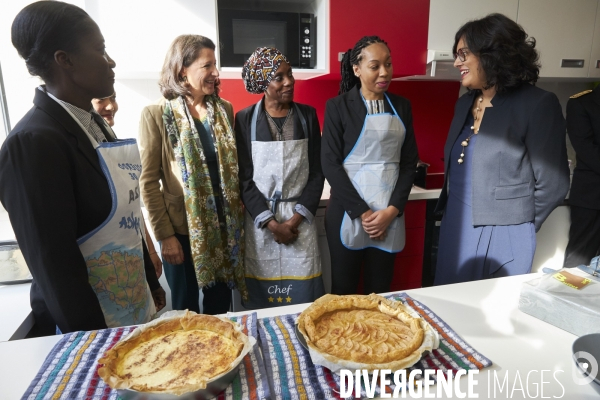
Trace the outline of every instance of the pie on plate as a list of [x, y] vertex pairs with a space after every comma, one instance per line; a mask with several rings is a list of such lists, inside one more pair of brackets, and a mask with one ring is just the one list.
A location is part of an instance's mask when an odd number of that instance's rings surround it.
[[237, 367], [249, 342], [248, 337], [242, 333], [240, 327], [232, 321], [213, 316], [187, 312], [182, 316], [154, 321], [146, 326], [139, 327], [129, 336], [115, 345], [98, 362], [104, 365], [97, 371], [105, 382], [114, 389], [127, 389], [140, 392], [173, 394], [178, 395], [206, 388], [208, 383]]
[[396, 370], [414, 365], [426, 351], [430, 351], [439, 345], [439, 340], [434, 329], [414, 311], [397, 301], [393, 301], [377, 295], [349, 295], [345, 296], [325, 295], [309, 306], [298, 318], [298, 328], [306, 340], [313, 362], [327, 367], [335, 371], [342, 368], [359, 369], [389, 369]]

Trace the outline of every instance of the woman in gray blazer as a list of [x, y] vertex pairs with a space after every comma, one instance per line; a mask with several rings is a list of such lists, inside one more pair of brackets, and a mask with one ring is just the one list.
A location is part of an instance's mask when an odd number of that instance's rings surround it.
[[535, 233], [553, 209], [563, 201], [569, 188], [569, 176], [565, 140], [565, 123], [557, 96], [534, 86], [539, 74], [538, 54], [535, 48], [535, 38], [528, 38], [522, 28], [513, 21], [501, 14], [492, 14], [482, 19], [469, 22], [460, 28], [455, 37], [454, 51], [456, 68], [460, 69], [462, 84], [469, 91], [458, 100], [444, 151], [445, 161], [445, 181], [437, 207], [437, 212], [443, 212], [435, 284], [448, 284], [530, 272], [536, 245]]

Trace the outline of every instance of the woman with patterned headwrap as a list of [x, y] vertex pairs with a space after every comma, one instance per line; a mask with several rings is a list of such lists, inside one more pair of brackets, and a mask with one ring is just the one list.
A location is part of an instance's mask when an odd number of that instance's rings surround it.
[[256, 48], [244, 65], [242, 75], [247, 92], [264, 95], [258, 103], [238, 112], [236, 116], [235, 128], [238, 150], [240, 190], [242, 199], [247, 211], [245, 226], [245, 268], [249, 299], [243, 303], [246, 308], [259, 308], [311, 302], [325, 293], [321, 273], [321, 262], [317, 242], [317, 234], [314, 218], [323, 189], [324, 179], [320, 162], [321, 134], [316, 112], [313, 107], [293, 102], [295, 82], [290, 64], [284, 55], [277, 48]]
[[173, 309], [188, 309], [199, 312], [199, 286], [203, 291], [203, 312], [208, 315], [228, 312], [231, 302], [231, 289], [238, 288], [243, 298], [247, 296], [243, 265], [243, 206], [239, 196], [238, 161], [232, 121], [233, 112], [231, 104], [218, 96], [218, 73], [214, 51], [215, 45], [210, 39], [197, 35], [183, 35], [176, 38], [169, 48], [162, 70], [159, 85], [164, 98], [157, 104], [146, 107], [142, 113], [139, 136], [142, 167], [140, 182], [142, 197], [148, 211], [150, 224], [156, 237], [160, 241], [165, 274], [170, 287]]

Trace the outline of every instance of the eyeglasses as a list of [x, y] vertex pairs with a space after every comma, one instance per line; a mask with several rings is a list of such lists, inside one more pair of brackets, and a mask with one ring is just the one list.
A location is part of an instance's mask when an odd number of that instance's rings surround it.
[[466, 57], [469, 53], [469, 49], [467, 47], [459, 49], [453, 54], [455, 61], [458, 57], [461, 62], [465, 62], [466, 61]]

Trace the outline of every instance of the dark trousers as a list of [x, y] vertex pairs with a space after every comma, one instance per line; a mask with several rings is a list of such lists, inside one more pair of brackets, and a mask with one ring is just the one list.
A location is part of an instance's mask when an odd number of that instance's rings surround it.
[[[199, 300], [199, 290], [192, 258], [189, 236], [185, 235], [175, 234], [182, 247], [184, 255], [184, 262], [181, 264], [173, 265], [163, 260], [163, 264], [165, 275], [171, 291], [171, 296], [172, 308], [175, 310], [183, 310], [188, 309], [195, 312], [200, 313]], [[232, 293], [226, 283], [222, 282], [218, 282], [211, 288], [206, 287], [202, 289], [203, 293], [203, 313], [212, 315], [225, 313], [230, 310]]]
[[362, 250], [350, 250], [343, 245], [340, 238], [340, 229], [345, 209], [332, 198], [327, 207], [325, 218], [325, 227], [331, 259], [332, 285], [332, 294], [343, 295], [357, 293], [361, 268], [364, 263], [363, 280], [363, 288], [364, 294], [389, 292], [394, 270], [395, 253], [390, 253], [374, 248], [369, 248]]
[[571, 223], [569, 233], [569, 241], [565, 253], [564, 268], [571, 268], [582, 264], [589, 265], [591, 259], [599, 254], [600, 250], [600, 210], [591, 209], [575, 206], [570, 206]]

